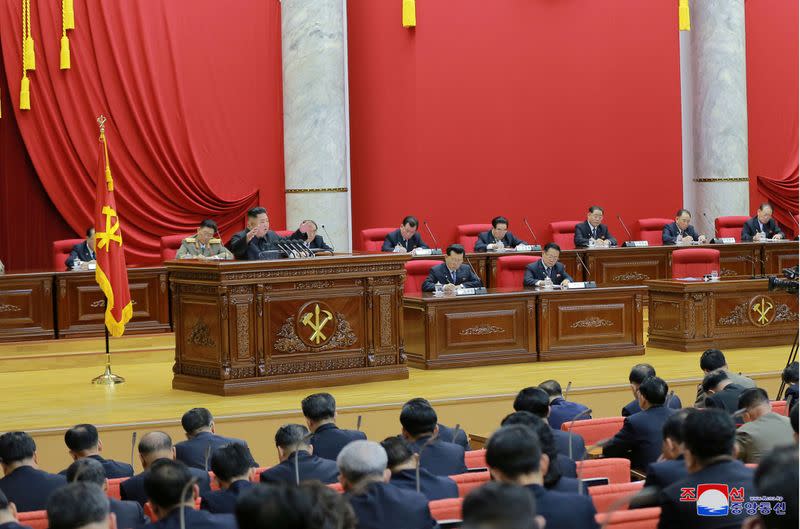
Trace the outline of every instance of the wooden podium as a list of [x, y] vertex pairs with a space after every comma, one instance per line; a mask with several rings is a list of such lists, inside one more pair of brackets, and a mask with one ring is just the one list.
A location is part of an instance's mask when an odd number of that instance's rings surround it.
[[310, 259], [239, 262], [182, 260], [168, 262], [176, 345], [173, 388], [224, 395], [242, 394], [408, 378], [402, 335], [402, 308], [405, 254], [380, 254], [376, 255], [340, 255]]

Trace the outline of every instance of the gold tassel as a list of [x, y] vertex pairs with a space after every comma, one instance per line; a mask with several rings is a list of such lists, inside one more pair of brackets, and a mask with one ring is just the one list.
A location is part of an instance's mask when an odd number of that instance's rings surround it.
[[60, 69], [64, 70], [66, 69], [70, 69], [70, 45], [68, 37], [64, 34], [61, 39], [60, 60]]
[[407, 28], [416, 26], [416, 9], [415, 0], [403, 0], [402, 7], [402, 25]]
[[36, 66], [35, 59], [34, 40], [29, 36], [25, 38], [24, 53], [24, 59], [25, 69], [31, 71], [35, 70]]
[[63, 16], [64, 20], [63, 21], [64, 29], [75, 29], [74, 12], [74, 5], [73, 0], [63, 0], [64, 4], [63, 5]]
[[688, 0], [679, 0], [679, 31], [689, 31], [691, 28], [690, 17], [690, 13]]
[[20, 110], [30, 110], [31, 107], [30, 102], [30, 84], [29, 79], [25, 74], [21, 80], [20, 97]]

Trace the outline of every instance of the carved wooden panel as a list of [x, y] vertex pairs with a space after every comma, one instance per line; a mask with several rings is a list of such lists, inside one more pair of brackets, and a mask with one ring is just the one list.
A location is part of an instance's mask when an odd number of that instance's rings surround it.
[[35, 274], [12, 274], [0, 275], [0, 341], [10, 341], [34, 339], [51, 339], [55, 337], [53, 321], [53, 279], [51, 274]]
[[751, 276], [753, 271], [760, 272], [761, 266], [761, 257], [759, 245], [739, 244], [731, 244], [729, 245], [717, 245], [713, 247], [720, 252], [720, 268], [719, 273], [721, 277]]
[[782, 270], [786, 268], [792, 267], [798, 264], [798, 252], [800, 249], [797, 241], [788, 241], [780, 243], [768, 243], [762, 244], [763, 258], [766, 265], [765, 273], [777, 275], [781, 277], [784, 276]]
[[597, 249], [585, 252], [585, 261], [591, 273], [591, 279], [597, 282], [598, 286], [641, 285], [645, 280], [669, 277], [669, 251], [660, 246], [652, 248], [631, 248]]

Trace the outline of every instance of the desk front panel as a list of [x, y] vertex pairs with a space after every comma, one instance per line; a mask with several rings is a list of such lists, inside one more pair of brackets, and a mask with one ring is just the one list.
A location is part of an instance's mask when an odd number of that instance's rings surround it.
[[0, 341], [10, 341], [40, 339], [55, 339], [54, 322], [53, 295], [53, 277], [51, 273], [31, 273], [29, 274], [14, 274], [0, 275]]

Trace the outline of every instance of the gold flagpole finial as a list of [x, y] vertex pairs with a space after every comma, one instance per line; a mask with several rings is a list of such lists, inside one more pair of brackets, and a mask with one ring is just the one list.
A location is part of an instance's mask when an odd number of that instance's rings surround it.
[[106, 116], [100, 115], [96, 120], [99, 126], [100, 131], [101, 135], [104, 135], [105, 131], [105, 124], [107, 120]]

